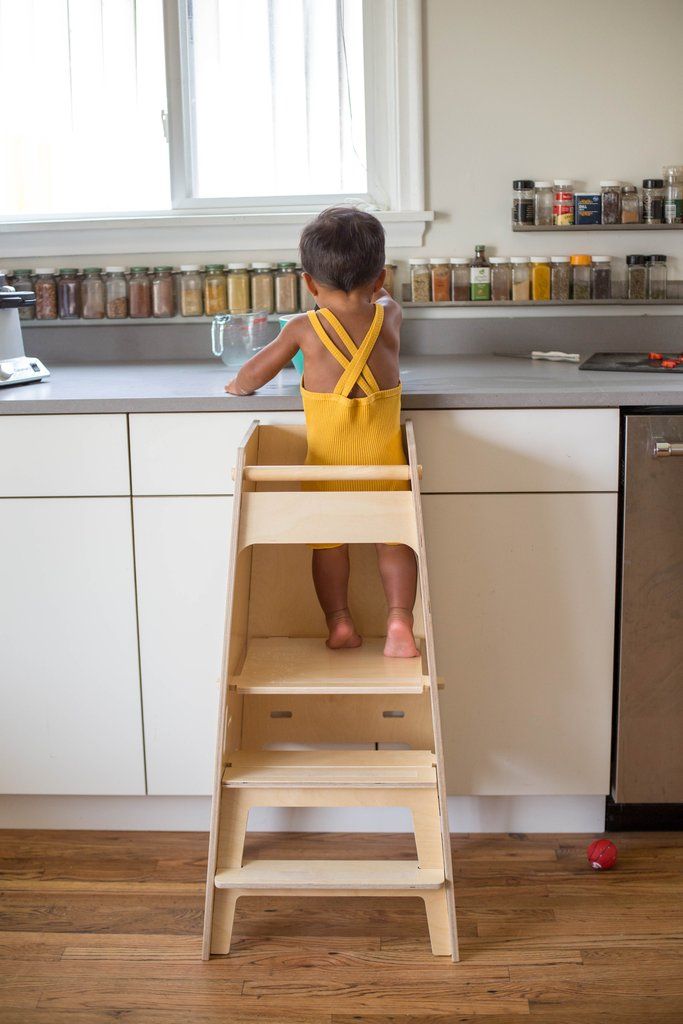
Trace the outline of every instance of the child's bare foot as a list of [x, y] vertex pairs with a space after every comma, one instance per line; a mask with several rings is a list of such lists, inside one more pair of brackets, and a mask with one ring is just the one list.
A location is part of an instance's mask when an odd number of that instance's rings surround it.
[[387, 636], [383, 655], [387, 657], [412, 658], [420, 655], [416, 645], [412, 629], [413, 621], [413, 614], [406, 609], [398, 608], [390, 608], [387, 623]]
[[330, 649], [357, 648], [362, 644], [362, 639], [356, 630], [348, 608], [325, 615], [329, 632], [326, 644]]

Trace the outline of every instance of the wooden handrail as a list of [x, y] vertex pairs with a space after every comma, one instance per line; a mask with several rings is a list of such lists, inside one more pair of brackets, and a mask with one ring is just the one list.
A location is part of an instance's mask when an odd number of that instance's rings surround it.
[[[383, 481], [410, 480], [410, 467], [406, 465], [385, 465], [371, 466], [343, 465], [339, 466], [323, 465], [249, 465], [244, 467], [243, 479], [257, 482], [307, 482], [312, 481], [323, 482], [355, 480], [360, 481]], [[418, 466], [418, 476], [422, 478], [422, 466]], [[235, 479], [235, 470], [233, 469], [231, 478]]]

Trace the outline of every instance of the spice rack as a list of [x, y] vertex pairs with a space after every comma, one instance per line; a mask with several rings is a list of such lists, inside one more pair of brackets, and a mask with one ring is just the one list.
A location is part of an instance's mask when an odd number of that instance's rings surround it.
[[662, 223], [631, 223], [623, 224], [619, 224], [547, 225], [519, 224], [511, 224], [512, 231], [521, 233], [532, 232], [557, 232], [562, 233], [576, 231], [580, 232], [601, 231], [634, 231], [643, 230], [647, 231], [668, 230], [683, 230], [683, 223], [674, 223], [670, 224]]

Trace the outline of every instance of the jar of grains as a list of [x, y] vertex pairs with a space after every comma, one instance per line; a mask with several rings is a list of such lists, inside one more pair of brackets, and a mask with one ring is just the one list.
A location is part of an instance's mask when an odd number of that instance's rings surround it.
[[470, 301], [470, 259], [466, 257], [452, 257], [450, 261], [452, 274], [452, 291], [453, 301]]
[[641, 301], [647, 299], [647, 276], [645, 255], [633, 254], [626, 257], [628, 283], [627, 281], [627, 296], [629, 300]]
[[660, 300], [666, 299], [667, 295], [667, 257], [664, 255], [648, 255], [646, 259], [647, 285], [647, 299]]
[[491, 265], [491, 297], [492, 301], [509, 301], [511, 297], [511, 269], [509, 261], [507, 257], [490, 257], [489, 261]]
[[591, 293], [591, 259], [590, 255], [584, 254], [575, 254], [570, 257], [570, 261], [572, 269], [572, 299], [582, 301], [590, 299]]
[[[397, 266], [396, 264], [385, 264], [384, 271], [385, 269], [385, 274], [384, 289], [394, 298], [395, 283]], [[302, 309], [304, 308], [302, 304]]]
[[298, 273], [299, 279], [299, 307], [302, 312], [308, 312], [314, 310], [316, 305], [316, 300], [309, 290], [304, 276], [304, 272], [302, 268]]
[[548, 301], [550, 298], [550, 259], [546, 256], [534, 256], [530, 257], [531, 269], [532, 301]]
[[282, 261], [277, 264], [275, 275], [275, 312], [283, 314], [292, 314], [298, 312], [298, 282], [296, 265], [294, 262]]
[[[17, 291], [34, 291], [31, 275], [32, 271], [25, 269], [12, 271], [12, 286]], [[35, 319], [35, 304], [28, 306], [21, 306], [18, 310], [20, 320], [31, 320]]]
[[58, 314], [60, 319], [75, 319], [80, 318], [80, 283], [77, 268], [60, 268], [57, 283]]
[[228, 309], [227, 294], [227, 282], [223, 264], [206, 264], [203, 288], [204, 294], [204, 311], [207, 316], [212, 316], [226, 313]]
[[662, 223], [664, 215], [664, 179], [656, 178], [644, 179], [642, 183], [642, 202], [643, 222], [648, 224], [657, 223]]
[[444, 257], [430, 258], [432, 301], [437, 302], [446, 302], [451, 301], [451, 272], [449, 260]]
[[553, 224], [553, 215], [554, 193], [553, 185], [552, 181], [540, 180], [535, 182], [534, 219], [535, 226], [548, 226]]
[[203, 310], [202, 279], [200, 266], [193, 264], [180, 265], [179, 294], [179, 300], [181, 316], [187, 317], [202, 316]]
[[251, 285], [251, 308], [255, 311], [263, 311], [271, 315], [275, 310], [274, 294], [274, 281], [273, 264], [266, 262], [256, 262], [252, 264]]
[[620, 223], [621, 215], [621, 182], [617, 180], [604, 180], [600, 182], [602, 217], [602, 225], [612, 225]]
[[131, 318], [149, 318], [152, 314], [151, 291], [151, 283], [149, 275], [149, 268], [144, 266], [136, 266], [131, 268], [131, 275], [129, 281], [129, 314]]
[[554, 301], [560, 301], [564, 302], [570, 300], [571, 288], [571, 270], [569, 256], [551, 256], [551, 299]]
[[103, 319], [105, 315], [105, 287], [100, 267], [86, 267], [84, 271], [84, 275], [81, 285], [81, 295], [82, 315], [83, 319]]
[[427, 259], [419, 258], [409, 258], [411, 285], [411, 301], [418, 303], [428, 303], [431, 299], [431, 276], [429, 266]]
[[621, 196], [621, 223], [625, 224], [630, 223], [639, 223], [641, 218], [641, 213], [640, 200], [636, 186], [626, 184], [622, 187]]
[[524, 256], [514, 256], [510, 258], [511, 267], [512, 289], [512, 301], [530, 301], [530, 266], [528, 257]]
[[513, 183], [512, 214], [512, 221], [513, 225], [533, 225], [535, 213], [534, 210], [535, 201], [534, 188], [534, 181], [530, 179], [515, 179]]
[[173, 268], [169, 266], [155, 266], [151, 283], [152, 299], [152, 316], [156, 318], [167, 318], [174, 317], [176, 313], [176, 306], [175, 289], [173, 277]]
[[127, 281], [125, 275], [125, 267], [105, 267], [106, 317], [112, 319], [119, 319], [128, 317]]
[[593, 256], [591, 270], [591, 298], [595, 300], [606, 300], [611, 298], [611, 258], [606, 256]]
[[37, 268], [35, 272], [34, 292], [36, 297], [36, 319], [43, 320], [57, 319], [57, 289], [54, 268]]
[[574, 224], [574, 192], [572, 179], [554, 179], [554, 186], [553, 221], [555, 225], [565, 226]]

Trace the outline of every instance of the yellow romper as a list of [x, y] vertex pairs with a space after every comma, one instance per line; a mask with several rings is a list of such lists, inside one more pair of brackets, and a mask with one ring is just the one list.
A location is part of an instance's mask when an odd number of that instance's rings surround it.
[[[317, 393], [306, 390], [302, 379], [301, 392], [306, 421], [308, 449], [305, 463], [317, 465], [386, 465], [407, 464], [400, 427], [401, 385], [381, 391], [367, 363], [381, 330], [384, 313], [382, 305], [376, 302], [373, 321], [359, 348], [333, 313], [327, 309], [318, 310], [319, 314], [331, 325], [352, 357], [346, 357], [327, 335], [315, 311], [308, 312], [308, 317], [320, 341], [344, 369], [332, 393]], [[310, 482], [302, 486], [307, 490], [395, 490], [408, 488], [408, 481]], [[348, 397], [357, 383], [364, 393], [363, 397], [354, 398]], [[317, 548], [335, 547], [340, 545], [312, 545]]]

